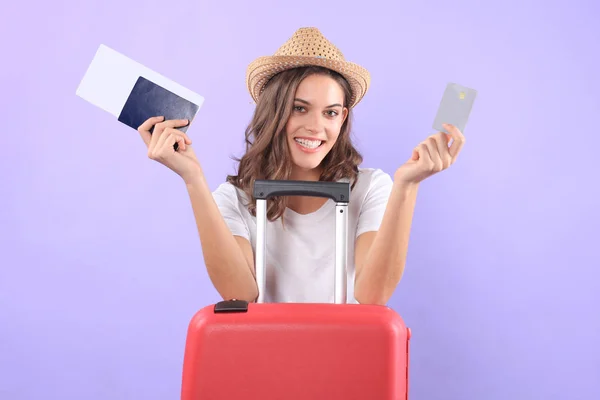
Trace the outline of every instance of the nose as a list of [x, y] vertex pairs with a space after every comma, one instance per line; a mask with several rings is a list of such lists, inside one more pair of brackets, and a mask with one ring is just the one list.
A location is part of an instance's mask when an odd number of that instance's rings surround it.
[[314, 134], [318, 134], [323, 129], [321, 117], [318, 112], [313, 112], [311, 113], [307, 113], [304, 126], [306, 130]]

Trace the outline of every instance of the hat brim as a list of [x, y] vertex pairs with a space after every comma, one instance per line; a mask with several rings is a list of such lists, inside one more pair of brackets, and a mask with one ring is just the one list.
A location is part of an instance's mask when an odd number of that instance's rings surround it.
[[368, 71], [359, 65], [349, 62], [311, 56], [265, 56], [257, 59], [250, 64], [247, 69], [246, 78], [248, 89], [255, 102], [257, 102], [259, 97], [268, 81], [275, 75], [283, 71], [295, 68], [309, 66], [319, 66], [327, 68], [337, 72], [341, 75], [349, 82], [352, 92], [352, 96], [348, 103], [351, 108], [357, 105], [362, 99], [368, 90], [370, 83], [370, 75]]

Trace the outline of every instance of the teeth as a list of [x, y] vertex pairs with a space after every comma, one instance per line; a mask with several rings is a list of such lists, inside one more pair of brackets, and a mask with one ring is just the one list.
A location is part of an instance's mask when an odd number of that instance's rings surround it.
[[313, 149], [316, 148], [321, 145], [322, 141], [320, 140], [309, 140], [297, 138], [295, 138], [295, 141], [299, 143], [305, 147]]

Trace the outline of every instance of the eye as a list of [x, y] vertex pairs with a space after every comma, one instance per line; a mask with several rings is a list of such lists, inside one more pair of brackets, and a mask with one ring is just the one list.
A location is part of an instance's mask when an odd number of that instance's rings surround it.
[[294, 106], [294, 111], [303, 112], [305, 110], [304, 107], [300, 106]]
[[328, 112], [327, 110], [327, 114], [331, 117], [336, 117], [338, 115], [337, 111], [333, 110], [329, 110]]

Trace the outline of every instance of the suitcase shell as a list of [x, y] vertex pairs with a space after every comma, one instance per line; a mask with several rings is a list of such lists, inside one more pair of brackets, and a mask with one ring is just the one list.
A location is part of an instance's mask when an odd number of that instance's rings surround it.
[[[336, 304], [300, 303], [268, 304], [262, 302], [260, 294], [257, 303], [234, 300], [228, 300], [203, 308], [194, 315], [188, 326], [183, 366], [181, 398], [185, 400], [267, 400], [284, 399], [403, 400], [408, 398], [409, 344], [411, 333], [398, 313], [385, 306], [354, 304], [345, 304], [345, 285], [339, 274], [345, 271], [345, 247], [341, 239], [336, 247]], [[263, 218], [266, 210], [262, 198], [293, 193], [308, 195], [327, 195], [338, 200], [340, 214], [349, 197], [349, 186], [336, 194], [320, 182], [294, 188], [293, 182], [270, 181], [269, 185], [279, 190], [259, 190], [264, 182], [259, 181], [254, 190], [258, 200], [257, 221]], [[257, 245], [257, 279], [259, 290], [264, 289], [263, 273], [258, 272], [264, 267], [263, 242]], [[345, 237], [345, 219], [336, 219], [336, 235], [341, 238]], [[259, 237], [265, 232], [258, 223]]]
[[269, 400], [273, 399], [302, 400], [312, 399], [335, 400], [395, 400], [407, 398], [410, 330], [406, 328], [400, 316], [388, 307], [350, 304], [248, 304], [246, 311], [242, 305], [237, 311], [217, 311], [226, 301], [213, 306], [205, 307], [196, 314], [189, 325], [183, 371], [182, 400], [222, 400], [226, 399]]

